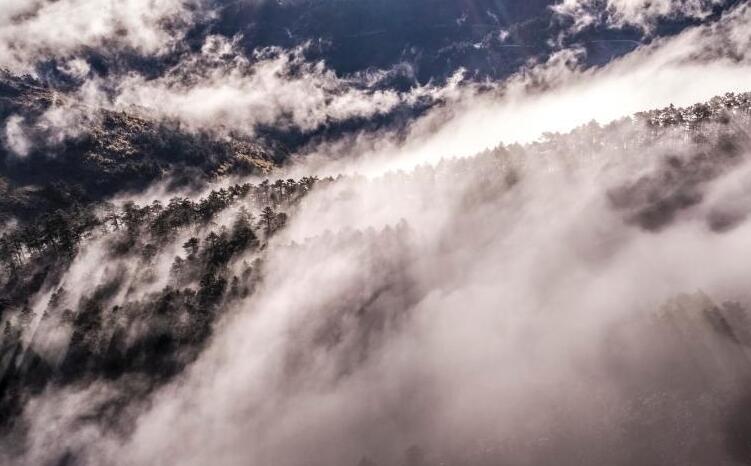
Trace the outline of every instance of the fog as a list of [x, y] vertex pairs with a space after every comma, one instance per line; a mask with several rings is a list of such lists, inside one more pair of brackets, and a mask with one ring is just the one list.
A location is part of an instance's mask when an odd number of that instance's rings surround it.
[[[262, 280], [253, 294], [227, 305], [198, 359], [167, 384], [142, 398], [134, 397], [142, 380], [97, 381], [61, 388], [50, 386], [24, 406], [24, 446], [0, 448], [0, 458], [19, 464], [359, 466], [410, 465], [748, 464], [751, 327], [747, 317], [751, 224], [747, 220], [751, 181], [746, 115], [728, 115], [730, 123], [655, 128], [624, 116], [667, 104], [686, 105], [748, 86], [749, 65], [747, 57], [749, 8], [742, 7], [713, 25], [696, 26], [673, 38], [658, 40], [602, 68], [582, 70], [572, 49], [484, 90], [457, 80], [440, 90], [446, 100], [398, 134], [387, 131], [364, 132], [304, 148], [281, 174], [345, 175], [318, 185], [289, 211], [289, 221], [264, 249], [235, 261], [262, 259]], [[200, 231], [184, 231], [150, 258], [115, 258], [107, 250], [110, 232], [100, 232], [88, 240], [60, 281], [72, 306], [116, 274], [123, 285], [106, 302], [118, 306], [166, 286], [168, 272], [185, 239]], [[352, 92], [331, 109], [325, 96], [314, 96], [307, 118], [337, 117], [339, 109], [370, 116], [408, 96]], [[200, 88], [180, 88], [170, 114], [207, 125], [223, 111], [212, 103], [208, 116], [193, 111]], [[50, 361], [66, 349], [65, 325], [33, 342]], [[159, 81], [140, 88], [144, 103], [171, 86]], [[45, 311], [54, 287], [31, 303], [37, 316]], [[116, 421], [100, 413], [129, 396]], [[302, 67], [324, 81], [348, 86], [321, 69]], [[290, 89], [305, 94], [304, 80], [292, 80]], [[215, 225], [230, 225], [229, 213], [215, 220]], [[238, 84], [222, 102], [234, 104]]]
[[29, 73], [40, 60], [57, 59], [64, 63], [64, 68], [81, 68], [72, 56], [91, 49], [109, 49], [110, 53], [125, 50], [133, 50], [147, 54], [162, 54], [174, 48], [184, 34], [187, 25], [194, 23], [196, 14], [207, 15], [200, 2], [171, 0], [156, 3], [142, 0], [113, 0], [103, 7], [98, 1], [83, 0], [49, 1], [45, 0], [4, 0], [0, 14], [0, 63], [10, 69]]
[[[446, 87], [454, 91], [444, 93], [452, 96], [450, 105], [439, 107], [411, 124], [406, 138], [387, 137], [383, 132], [361, 134], [314, 147], [307, 152], [305, 170], [311, 170], [311, 159], [323, 158], [323, 174], [353, 172], [377, 175], [389, 170], [410, 169], [422, 163], [434, 164], [443, 159], [469, 156], [502, 143], [531, 143], [547, 133], [566, 132], [592, 121], [605, 124], [647, 109], [672, 105], [687, 106], [727, 92], [736, 92], [746, 88], [751, 67], [748, 54], [751, 9], [745, 4], [715, 22], [687, 29], [677, 36], [659, 39], [601, 67], [584, 69], [580, 65], [582, 50], [564, 48], [545, 62], [523, 69], [506, 81], [494, 84], [491, 92], [480, 92], [473, 86]], [[342, 153], [341, 162], [331, 166], [330, 157]], [[353, 158], [358, 158], [354, 168], [350, 166]]]
[[[739, 459], [729, 434], [747, 394], [749, 370], [743, 322], [734, 322], [725, 301], [748, 304], [746, 264], [738, 259], [751, 251], [748, 222], [741, 219], [719, 232], [711, 227], [711, 212], [718, 206], [734, 206], [748, 195], [748, 147], [741, 140], [728, 149], [711, 142], [686, 142], [682, 128], [668, 129], [654, 139], [611, 144], [647, 130], [631, 124], [579, 131], [570, 141], [509, 151], [503, 148], [471, 158], [370, 178], [348, 177], [320, 187], [305, 197], [264, 253], [264, 277], [259, 291], [238, 303], [220, 321], [210, 345], [182, 376], [126, 411], [125, 432], [80, 421], [80, 415], [125, 388], [107, 383], [44, 393], [25, 408], [30, 434], [27, 464], [42, 464], [68, 452], [82, 464], [210, 464], [341, 465], [374, 464], [547, 464], [645, 464], [727, 463]], [[94, 241], [68, 272], [66, 281], [90, 285], [102, 272]], [[696, 189], [701, 199], [694, 204], [658, 208], [658, 223], [642, 221], [640, 215], [681, 189]], [[680, 181], [665, 183], [676, 166], [689, 170], [707, 153], [713, 169], [682, 173]], [[708, 308], [732, 325], [731, 337], [719, 332], [705, 316]], [[131, 262], [127, 275], [139, 277], [139, 266]], [[164, 263], [180, 251], [164, 249]], [[708, 126], [705, 135], [724, 130]]]
[[[436, 179], [429, 174], [391, 175], [372, 181], [341, 182], [306, 199], [279, 244], [294, 239], [301, 246], [271, 250], [263, 289], [223, 323], [221, 335], [190, 371], [185, 382], [157, 396], [154, 409], [138, 420], [135, 435], [124, 446], [134, 465], [176, 460], [185, 464], [356, 464], [363, 455], [378, 464], [400, 464], [411, 444], [425, 452], [427, 462], [540, 464], [555, 460], [563, 464], [634, 463], [684, 464], [697, 453], [682, 442], [699, 442], [707, 463], [726, 460], [725, 445], [707, 434], [724, 431], [723, 407], [728, 391], [739, 396], [748, 373], [746, 358], [699, 325], [691, 331], [711, 341], [700, 348], [668, 340], [672, 332], [651, 321], [664, 304], [680, 294], [701, 290], [716, 299], [748, 301], [745, 285], [746, 268], [735, 259], [750, 249], [745, 223], [719, 236], [689, 213], [657, 234], [627, 224], [607, 201], [606, 191], [642, 176], [655, 152], [627, 161], [603, 152], [584, 162], [565, 152], [541, 161], [525, 161], [511, 168], [470, 163]], [[517, 170], [518, 182], [504, 187], [506, 170]], [[680, 319], [693, 312], [689, 304], [678, 309]], [[721, 178], [708, 191], [725, 189]], [[681, 367], [688, 356], [695, 366]]]
[[580, 30], [599, 23], [607, 23], [618, 27], [631, 26], [639, 28], [648, 33], [653, 31], [658, 20], [662, 18], [681, 19], [685, 18], [704, 19], [712, 13], [713, 7], [727, 3], [725, 0], [679, 0], [675, 1], [667, 0], [650, 1], [638, 0], [608, 0], [604, 2], [599, 2], [591, 0], [565, 0], [551, 7], [561, 16], [570, 17], [573, 21], [572, 30]]

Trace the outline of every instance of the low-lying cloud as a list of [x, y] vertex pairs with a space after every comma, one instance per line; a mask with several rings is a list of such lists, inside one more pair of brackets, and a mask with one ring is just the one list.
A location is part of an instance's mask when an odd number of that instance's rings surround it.
[[[721, 162], [699, 188], [706, 200], [687, 206], [657, 231], [634, 224], [608, 193], [650, 177], [671, 181], [663, 172], [667, 154], [689, 167], [692, 154], [715, 150], [711, 142], [685, 142], [677, 126], [655, 140], [633, 138], [621, 128], [582, 130], [565, 143], [497, 151], [472, 158], [370, 179], [351, 177], [321, 186], [305, 198], [264, 255], [264, 280], [256, 294], [235, 304], [218, 325], [210, 346], [182, 377], [124, 415], [133, 422], [124, 436], [79, 420], [83, 400], [104, 402], [115, 395], [109, 384], [93, 384], [82, 391], [48, 392], [25, 409], [31, 432], [29, 464], [52, 460], [65, 452], [83, 464], [273, 464], [278, 465], [439, 464], [446, 461], [485, 466], [503, 459], [518, 464], [629, 464], [635, 461], [683, 464], [697, 454], [686, 445], [701, 445], [701, 462], [718, 463], [734, 457], [724, 440], [734, 405], [747, 394], [749, 369], [741, 346], [701, 318], [714, 304], [705, 295], [681, 296], [699, 289], [717, 300], [751, 301], [746, 289], [747, 268], [737, 255], [751, 252], [748, 221], [720, 233], [703, 221], [710, 203], [746, 195], [736, 176], [747, 172], [749, 148], [740, 144], [734, 163]], [[80, 277], [92, 272], [102, 260], [80, 260], [75, 273]], [[65, 428], [52, 431], [43, 426], [52, 417]]]
[[[606, 124], [648, 108], [656, 108], [670, 105], [687, 106], [727, 92], [742, 92], [747, 89], [751, 63], [747, 50], [751, 42], [751, 8], [745, 4], [721, 17], [717, 22], [690, 28], [674, 37], [662, 38], [602, 67], [585, 69], [579, 66], [581, 50], [563, 50], [544, 63], [525, 69], [487, 91], [480, 92], [473, 86], [459, 87], [455, 104], [438, 107], [410, 124], [407, 138], [388, 138], [381, 132], [371, 135], [365, 134], [312, 148], [310, 158], [320, 156], [325, 160], [337, 153], [359, 154], [365, 161], [358, 161], [355, 170], [367, 174], [399, 169], [409, 169], [423, 163], [435, 164], [442, 159], [468, 156], [493, 147], [500, 143], [529, 143], [537, 140], [547, 133], [566, 132], [592, 121]], [[321, 171], [327, 174], [352, 170], [349, 157], [339, 164]]]
[[66, 61], [88, 51], [111, 52], [129, 50], [145, 55], [163, 54], [173, 49], [180, 41], [187, 27], [193, 23], [201, 2], [189, 0], [167, 0], [155, 2], [148, 0], [111, 0], [104, 3], [96, 0], [15, 0], [4, 1], [0, 13], [0, 66], [19, 72], [31, 72], [39, 61], [55, 59]]
[[[255, 293], [228, 306], [205, 352], [179, 377], [145, 400], [132, 400], [123, 422], [110, 424], [97, 408], [118, 397], [124, 381], [93, 381], [84, 387], [50, 388], [27, 403], [23, 414], [28, 434], [25, 454], [5, 456], [29, 465], [63, 461], [109, 465], [204, 465], [347, 466], [452, 464], [725, 464], [748, 461], [745, 423], [750, 389], [748, 322], [741, 317], [751, 303], [748, 286], [751, 223], [743, 206], [751, 192], [746, 116], [692, 130], [683, 125], [655, 129], [631, 120], [603, 128], [595, 123], [565, 137], [544, 133], [568, 131], [593, 119], [606, 123], [651, 107], [689, 104], [748, 86], [750, 8], [744, 5], [711, 25], [698, 26], [672, 38], [658, 40], [609, 65], [588, 71], [578, 67], [577, 51], [564, 51], [546, 64], [531, 66], [505, 83], [465, 86], [460, 79], [441, 87], [426, 86], [407, 93], [378, 90], [365, 82], [336, 76], [321, 63], [306, 63], [299, 52], [267, 49], [250, 58], [238, 53], [230, 39], [215, 37], [163, 76], [151, 79], [135, 74], [109, 81], [92, 80], [79, 91], [102, 108], [133, 108], [200, 128], [252, 132], [255, 125], [279, 125], [310, 130], [331, 120], [370, 117], [425, 96], [444, 101], [400, 133], [366, 132], [311, 147], [289, 172], [352, 175], [318, 185], [290, 214], [289, 224], [263, 250], [263, 279]], [[177, 238], [149, 259], [159, 278], [137, 291], [143, 258], [108, 259], [102, 234], [89, 242], [61, 279], [74, 288], [69, 300], [85, 295], [81, 285], [121, 273], [127, 279], [112, 303], [123, 304], [125, 289], [136, 297], [164, 285], [166, 271], [186, 237]], [[9, 142], [24, 122], [17, 119], [4, 135]], [[34, 303], [42, 313], [49, 296]], [[11, 143], [23, 153], [22, 139]]]
[[260, 50], [248, 58], [235, 46], [239, 38], [230, 40], [221, 36], [209, 36], [201, 51], [184, 59], [175, 67], [157, 79], [147, 79], [139, 75], [130, 75], [114, 83], [115, 95], [112, 104], [119, 109], [137, 108], [160, 117], [177, 119], [197, 128], [222, 129], [251, 135], [258, 126], [271, 126], [281, 129], [313, 130], [325, 124], [358, 118], [365, 119], [391, 111], [400, 104], [414, 104], [417, 99], [430, 96], [436, 90], [429, 86], [402, 93], [393, 90], [372, 88], [379, 78], [379, 72], [368, 76], [348, 78], [339, 77], [322, 62], [309, 62], [304, 59], [303, 48], [288, 51], [276, 48]]
[[617, 28], [632, 27], [651, 34], [659, 20], [704, 19], [712, 13], [714, 8], [724, 4], [727, 0], [569, 0], [564, 0], [552, 7], [557, 14], [568, 17], [573, 21], [572, 30], [577, 32], [591, 26], [602, 25]]

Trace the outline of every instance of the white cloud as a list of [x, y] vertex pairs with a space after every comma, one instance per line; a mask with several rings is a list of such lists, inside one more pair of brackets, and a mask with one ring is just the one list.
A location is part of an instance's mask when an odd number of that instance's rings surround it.
[[24, 126], [24, 118], [18, 115], [11, 115], [6, 121], [4, 134], [5, 136], [5, 145], [17, 155], [23, 157], [29, 154], [32, 145], [30, 140], [27, 138]]
[[723, 4], [727, 0], [564, 0], [551, 8], [557, 13], [574, 19], [574, 30], [578, 31], [594, 24], [606, 24], [612, 27], [622, 28], [628, 26], [635, 27], [649, 33], [660, 19], [680, 19], [684, 18], [703, 19], [711, 13], [713, 7]]
[[[672, 333], [654, 323], [652, 312], [677, 293], [701, 288], [714, 295], [750, 298], [747, 291], [748, 264], [736, 258], [751, 251], [750, 222], [725, 235], [714, 235], [689, 215], [658, 235], [627, 226], [607, 202], [606, 192], [613, 184], [628, 183], [653, 169], [660, 150], [635, 144], [639, 151], [619, 152], [606, 147], [588, 152], [563, 145], [547, 156], [525, 158], [525, 154], [443, 167], [444, 171], [388, 175], [374, 180], [352, 179], [325, 186], [306, 197], [285, 233], [267, 249], [264, 283], [256, 295], [233, 308], [219, 325], [210, 347], [179, 381], [161, 390], [137, 422], [132, 438], [113, 446], [111, 437], [78, 440], [71, 450], [84, 452], [92, 463], [127, 465], [178, 463], [186, 466], [212, 464], [227, 466], [249, 464], [351, 466], [366, 454], [381, 464], [402, 464], [403, 450], [415, 442], [439, 458], [502, 458], [514, 463], [538, 454], [542, 465], [577, 452], [578, 464], [612, 464], [614, 458], [632, 458], [633, 435], [643, 435], [681, 464], [695, 449], [682, 447], [686, 438], [721, 428], [720, 405], [737, 394], [732, 373], [711, 362], [731, 355], [715, 345], [710, 332], [698, 334], [703, 343], [686, 371], [671, 366]], [[667, 389], [649, 376], [671, 367], [671, 380], [686, 398], [644, 404], [641, 395]], [[727, 455], [721, 437], [701, 435], [702, 451], [717, 463]], [[512, 189], [502, 184], [506, 170], [517, 169], [518, 182]], [[670, 415], [674, 427], [635, 422]], [[697, 382], [696, 371], [718, 370], [706, 383]], [[726, 192], [723, 178], [709, 188]], [[674, 145], [670, 148], [683, 156], [691, 152]], [[687, 351], [683, 339], [674, 348]]]
[[66, 59], [88, 49], [97, 49], [108, 54], [117, 50], [129, 49], [144, 54], [160, 54], [170, 50], [180, 41], [185, 27], [193, 22], [197, 4], [192, 0], [76, 0], [0, 0], [0, 65], [19, 72], [29, 72], [39, 60], [57, 58]]
[[[446, 166], [440, 175], [423, 169], [324, 185], [304, 199], [287, 227], [265, 251], [264, 281], [254, 296], [231, 309], [217, 327], [208, 348], [182, 378], [159, 391], [136, 422], [127, 440], [70, 421], [88, 400], [109, 396], [99, 385], [85, 392], [41, 397], [25, 409], [31, 428], [29, 464], [50, 461], [65, 450], [80, 454], [92, 464], [355, 465], [364, 454], [376, 458], [378, 464], [402, 464], [402, 451], [413, 442], [448, 459], [545, 464], [576, 454], [575, 465], [625, 463], [666, 452], [674, 463], [722, 464], [728, 457], [724, 436], [695, 434], [723, 432], [727, 400], [738, 394], [737, 373], [717, 366], [716, 360], [737, 362], [710, 333], [698, 333], [701, 344], [684, 373], [680, 364], [691, 345], [665, 337], [650, 313], [675, 294], [700, 288], [721, 298], [751, 300], [748, 291], [749, 264], [737, 259], [751, 254], [751, 222], [721, 235], [709, 231], [701, 216], [718, 202], [740, 208], [748, 197], [747, 164], [706, 184], [707, 202], [658, 233], [629, 226], [608, 202], [607, 191], [656, 173], [664, 148], [687, 159], [694, 150], [667, 138], [662, 145], [643, 145], [629, 132], [611, 135], [631, 148], [600, 147], [582, 132], [580, 144]], [[388, 133], [361, 135], [346, 143], [354, 158], [345, 166], [333, 163], [320, 170], [335, 173], [339, 169], [375, 174], [426, 164], [438, 166], [441, 158], [469, 155], [502, 142], [536, 140], [546, 131], [566, 131], [594, 118], [604, 123], [636, 111], [668, 104], [686, 105], [726, 91], [747, 89], [751, 68], [748, 58], [750, 7], [726, 15], [717, 25], [694, 28], [672, 38], [659, 40], [605, 67], [589, 70], [576, 69], [576, 51], [563, 53], [546, 65], [528, 70], [488, 94], [456, 83], [438, 91], [451, 101], [416, 122], [402, 139]], [[412, 96], [372, 91], [337, 77], [319, 64], [305, 64], [295, 55], [277, 51], [251, 61], [236, 55], [228, 42], [213, 38], [201, 53], [156, 81], [133, 75], [119, 84], [114, 106], [135, 105], [203, 127], [232, 127], [280, 121], [309, 128], [328, 118], [374, 114]], [[80, 256], [67, 279], [80, 284], [100, 274], [102, 260], [93, 249], [90, 256]], [[301, 174], [320, 169], [302, 161]], [[103, 97], [91, 83], [92, 97], [91, 102]], [[321, 154], [338, 149], [331, 145], [318, 148]]]
[[52, 105], [40, 116], [27, 123], [28, 127], [44, 130], [43, 137], [37, 138], [39, 144], [62, 142], [65, 138], [78, 135], [97, 119], [99, 110], [105, 109], [126, 112], [157, 120], [166, 119], [180, 121], [185, 129], [212, 131], [222, 136], [229, 132], [252, 136], [260, 126], [308, 131], [330, 124], [358, 118], [367, 119], [390, 112], [400, 105], [411, 106], [422, 100], [432, 101], [456, 99], [465, 92], [459, 90], [464, 74], [460, 71], [444, 86], [424, 85], [402, 92], [379, 86], [380, 82], [394, 74], [408, 74], [412, 71], [406, 64], [390, 70], [376, 70], [345, 77], [338, 76], [322, 62], [308, 62], [304, 57], [305, 46], [288, 51], [274, 47], [257, 50], [248, 58], [238, 45], [240, 37], [229, 39], [219, 35], [207, 37], [200, 51], [183, 54], [178, 64], [154, 79], [135, 72], [123, 75], [112, 74], [106, 77], [91, 75], [89, 64], [81, 58], [71, 59], [60, 67], [61, 71], [83, 82], [73, 94], [55, 94]]
[[92, 111], [92, 106], [83, 101], [76, 101], [54, 93], [51, 104], [44, 112], [33, 118], [26, 118], [19, 115], [13, 115], [6, 119], [3, 140], [6, 146], [18, 156], [23, 157], [27, 155], [33, 147], [51, 147], [63, 143], [66, 139], [73, 138], [90, 129], [95, 125], [99, 117], [98, 111]]
[[84, 79], [89, 75], [91, 68], [88, 62], [81, 58], [76, 58], [68, 61], [62, 65], [58, 67], [61, 71], [70, 76], [77, 79]]
[[[751, 54], [751, 7], [745, 5], [728, 13], [715, 23], [691, 28], [674, 37], [658, 39], [603, 67], [584, 69], [577, 66], [577, 50], [563, 50], [548, 62], [526, 69], [496, 87], [495, 93], [478, 93], [474, 88], [460, 87], [453, 104], [436, 109], [413, 123], [406, 138], [391, 138], [381, 133], [371, 135], [361, 134], [352, 140], [340, 141], [312, 149], [312, 155], [324, 159], [323, 173], [357, 170], [369, 174], [378, 174], [385, 170], [408, 169], [423, 163], [437, 163], [440, 159], [468, 156], [503, 143], [532, 142], [547, 132], [566, 132], [594, 120], [604, 124], [646, 109], [671, 105], [686, 106], [728, 92], [743, 92], [751, 89]], [[349, 157], [330, 167], [327, 160], [330, 153], [348, 153]], [[361, 161], [351, 164], [351, 153], [373, 162]]]
[[94, 82], [85, 88], [88, 93], [96, 85], [115, 89], [115, 97], [107, 105], [117, 109], [145, 112], [155, 117], [177, 119], [195, 128], [226, 130], [252, 135], [258, 125], [266, 125], [284, 129], [295, 128], [305, 131], [314, 129], [324, 124], [355, 118], [368, 118], [388, 112], [403, 103], [414, 103], [416, 99], [427, 96], [440, 97], [434, 94], [441, 91], [430, 86], [420, 87], [405, 93], [389, 90], [376, 89], [372, 87], [384, 73], [376, 73], [350, 78], [339, 77], [322, 62], [308, 63], [303, 56], [303, 48], [289, 51], [273, 48], [258, 51], [250, 59], [236, 48], [238, 38], [232, 40], [219, 36], [209, 36], [200, 53], [187, 56], [175, 67], [156, 79], [148, 79], [138, 74], [103, 82]]

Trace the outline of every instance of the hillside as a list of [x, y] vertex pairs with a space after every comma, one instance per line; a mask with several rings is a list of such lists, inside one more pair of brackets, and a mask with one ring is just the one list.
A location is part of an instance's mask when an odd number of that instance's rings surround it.
[[6, 122], [16, 121], [19, 129], [15, 136], [8, 130], [0, 147], [0, 224], [12, 219], [25, 220], [59, 209], [67, 209], [77, 204], [87, 204], [128, 192], [137, 192], [160, 180], [168, 180], [172, 187], [200, 187], [220, 176], [261, 174], [268, 173], [284, 156], [264, 143], [240, 137], [227, 137], [182, 129], [178, 123], [149, 119], [138, 115], [135, 108], [133, 114], [91, 108], [71, 102], [72, 97], [43, 85], [29, 76], [22, 77], [0, 72], [0, 120]]
[[[573, 212], [578, 237], [591, 238], [593, 246], [579, 244], [565, 233], [552, 233], [577, 247], [586, 267], [597, 268], [613, 250], [627, 246], [622, 237], [658, 238], [695, 221], [715, 235], [728, 235], [745, 225], [746, 211], [737, 204], [708, 205], [712, 184], [742, 168], [748, 159], [751, 94], [729, 94], [690, 107], [653, 110], [604, 126], [592, 124], [566, 134], [549, 134], [535, 144], [498, 147], [475, 156], [366, 180], [356, 176], [266, 180], [256, 183], [225, 184], [226, 175], [273, 173], [271, 157], [249, 143], [215, 140], [132, 116], [105, 113], [89, 132], [47, 153], [40, 149], [19, 159], [5, 152], [4, 213], [18, 220], [7, 225], [1, 239], [0, 308], [3, 330], [0, 366], [0, 420], [8, 459], [22, 454], [39, 427], [29, 413], [52, 392], [104, 390], [65, 422], [127, 438], [137, 428], [134, 419], [163, 389], [181, 378], [216, 342], [212, 336], [255, 312], [265, 295], [292, 296], [310, 280], [340, 291], [310, 298], [317, 307], [302, 301], [294, 305], [311, 313], [288, 323], [293, 340], [279, 355], [284, 384], [295, 384], [311, 376], [326, 387], [357, 376], [419, 318], [417, 305], [452, 283], [462, 283], [461, 271], [477, 261], [475, 251], [490, 251], [511, 262], [520, 251], [507, 248], [515, 229], [539, 221], [520, 214], [512, 206], [518, 202], [524, 211], [552, 192], [561, 199], [551, 204], [565, 213], [576, 189], [566, 183], [617, 168], [618, 175], [588, 195], [617, 219], [606, 232], [584, 214]], [[653, 428], [654, 441], [675, 446], [690, 439], [687, 430], [742, 405], [751, 340], [747, 302], [729, 301], [717, 305], [707, 294], [677, 295], [644, 313], [627, 314], [605, 330], [610, 347], [596, 357], [622, 369], [615, 381], [640, 380], [639, 386], [609, 407], [618, 416], [632, 416], [623, 436]], [[469, 464], [488, 464], [495, 456], [528, 453], [527, 446], [511, 442], [481, 449], [463, 443], [440, 458], [473, 458]], [[128, 200], [127, 191], [152, 183], [175, 187], [190, 183], [211, 187], [195, 197], [175, 194], [168, 202], [150, 199]], [[385, 193], [408, 202], [394, 203], [385, 218], [369, 224], [340, 223], [351, 207], [358, 209]], [[14, 95], [6, 89], [4, 98], [13, 113], [46, 106], [49, 92], [24, 86]], [[68, 464], [86, 452], [84, 445], [74, 445], [48, 453], [55, 464]], [[343, 277], [324, 266], [333, 254], [352, 256], [356, 267]], [[427, 221], [437, 198], [451, 220], [437, 228]], [[409, 447], [404, 456], [418, 462], [426, 454], [421, 447]], [[729, 415], [730, 429], [746, 429], [739, 413]], [[676, 424], [662, 425], [662, 414], [683, 412]], [[303, 238], [294, 236], [302, 221], [316, 224]], [[608, 453], [595, 448], [586, 459], [608, 458]], [[556, 305], [540, 302], [538, 312], [553, 312]], [[658, 444], [642, 437], [639, 444], [647, 451]], [[425, 271], [439, 267], [447, 276], [438, 278]], [[546, 446], [537, 446], [534, 456], [545, 458]], [[527, 237], [546, 249], [548, 240]], [[319, 357], [325, 358], [325, 372], [318, 373]], [[629, 343], [636, 337], [651, 349]]]

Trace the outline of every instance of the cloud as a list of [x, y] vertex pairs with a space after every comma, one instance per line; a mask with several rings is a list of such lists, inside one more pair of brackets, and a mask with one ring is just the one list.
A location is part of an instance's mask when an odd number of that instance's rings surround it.
[[[687, 303], [675, 315], [694, 337], [687, 344], [670, 324], [656, 318], [659, 308], [678, 294], [700, 288], [715, 297], [750, 300], [746, 285], [748, 266], [736, 257], [751, 250], [748, 221], [719, 236], [696, 219], [699, 206], [657, 233], [629, 226], [607, 200], [608, 189], [657, 170], [664, 146], [687, 158], [693, 145], [675, 145], [669, 137], [662, 146], [604, 130], [608, 141], [629, 140], [629, 148], [593, 141], [598, 131], [580, 133], [592, 146], [565, 145], [498, 153], [368, 180], [353, 177], [324, 186], [305, 198], [286, 231], [268, 248], [263, 285], [257, 294], [230, 310], [209, 347], [180, 380], [157, 393], [125, 442], [66, 436], [64, 445], [91, 464], [195, 464], [356, 465], [364, 455], [381, 465], [403, 464], [405, 451], [421, 451], [436, 463], [491, 464], [500, 457], [514, 463], [627, 464], [637, 450], [640, 461], [685, 464], [699, 441], [704, 462], [716, 464], [729, 458], [721, 434], [725, 415], [744, 388], [732, 382], [739, 373], [728, 367], [746, 360], [697, 318]], [[734, 181], [724, 173], [705, 188], [726, 196]], [[747, 171], [748, 151], [738, 169]]]
[[406, 92], [378, 88], [378, 83], [389, 74], [383, 71], [349, 77], [339, 77], [322, 62], [307, 62], [303, 55], [304, 47], [288, 50], [272, 47], [256, 51], [250, 58], [237, 49], [238, 37], [208, 36], [200, 52], [186, 55], [176, 66], [157, 78], [151, 79], [136, 73], [104, 79], [94, 79], [87, 82], [80, 91], [78, 101], [86, 101], [91, 105], [144, 114], [156, 118], [178, 120], [192, 128], [253, 135], [259, 126], [310, 131], [328, 124], [354, 119], [367, 119], [388, 113], [400, 105], [413, 105], [421, 99], [437, 99], [446, 95], [433, 86], [420, 86]]
[[[593, 119], [604, 123], [652, 106], [689, 104], [729, 90], [742, 90], [748, 65], [745, 48], [749, 42], [743, 33], [749, 17], [748, 7], [740, 7], [727, 14], [718, 22], [688, 29], [674, 38], [659, 39], [601, 68], [583, 69], [578, 66], [584, 51], [564, 48], [543, 64], [530, 64], [505, 83], [471, 83], [463, 81], [461, 71], [443, 85], [428, 84], [403, 92], [380, 86], [393, 73], [410, 73], [408, 68], [339, 77], [322, 62], [309, 62], [304, 58], [305, 46], [290, 50], [270, 47], [246, 56], [239, 48], [240, 37], [207, 36], [200, 51], [182, 54], [176, 65], [154, 78], [135, 72], [105, 77], [91, 76], [88, 62], [73, 58], [60, 67], [66, 74], [85, 80], [77, 92], [61, 106], [111, 109], [180, 121], [188, 128], [254, 135], [263, 127], [306, 132], [354, 119], [367, 120], [406, 107], [443, 103], [408, 128], [414, 149], [408, 149], [401, 140], [393, 148], [376, 133], [377, 146], [368, 150], [361, 145], [369, 139], [367, 134], [354, 133], [360, 152], [375, 152], [394, 160], [393, 153], [414, 152], [417, 163], [424, 160], [471, 154], [505, 141], [531, 141], [546, 131], [566, 131]], [[686, 80], [700, 68], [711, 67], [710, 81]], [[337, 152], [331, 145], [311, 149], [315, 152]], [[672, 87], [676, 79], [686, 81], [679, 90]], [[453, 136], [474, 133], [467, 141]], [[558, 91], [539, 93], [541, 88]], [[350, 140], [345, 147], [352, 149]]]
[[145, 55], [159, 55], [172, 50], [180, 41], [186, 28], [195, 20], [199, 4], [191, 0], [168, 0], [155, 2], [151, 0], [114, 0], [103, 2], [96, 0], [3, 0], [0, 10], [0, 66], [19, 72], [30, 72], [38, 62], [50, 59], [69, 59], [87, 51], [94, 50], [107, 54], [117, 51], [130, 50]]
[[560, 15], [573, 19], [573, 31], [580, 31], [590, 26], [603, 24], [615, 28], [634, 27], [650, 34], [660, 19], [703, 19], [710, 15], [714, 8], [724, 4], [726, 0], [578, 0], [564, 0], [552, 7], [553, 11]]
[[[673, 37], [661, 38], [601, 67], [583, 68], [579, 66], [581, 50], [565, 48], [543, 63], [529, 66], [502, 83], [490, 87], [490, 93], [471, 86], [458, 86], [451, 105], [439, 106], [410, 124], [406, 137], [392, 137], [381, 132], [366, 134], [312, 148], [306, 157], [322, 159], [322, 174], [356, 171], [376, 175], [384, 171], [411, 168], [424, 163], [434, 164], [443, 159], [468, 156], [504, 143], [528, 143], [539, 139], [546, 132], [566, 132], [593, 120], [604, 124], [626, 117], [647, 108], [658, 108], [670, 105], [687, 106], [727, 92], [743, 92], [749, 89], [748, 77], [751, 72], [751, 57], [747, 52], [751, 43], [751, 7], [744, 5], [727, 13], [715, 22], [690, 28]], [[331, 165], [328, 159], [333, 152], [350, 154], [338, 164]], [[352, 153], [364, 159], [351, 164]]]
[[5, 120], [4, 145], [8, 148], [17, 156], [22, 158], [28, 155], [34, 148], [54, 148], [68, 139], [76, 137], [89, 130], [95, 125], [99, 118], [98, 107], [93, 107], [82, 101], [74, 100], [54, 94], [51, 105], [38, 115], [26, 117], [18, 115], [12, 115]]
[[26, 136], [23, 123], [24, 123], [24, 118], [18, 115], [12, 115], [6, 120], [4, 133], [5, 145], [17, 155], [23, 157], [28, 155], [32, 144]]
[[[451, 86], [423, 91], [448, 97], [403, 134], [362, 133], [340, 143], [314, 147], [321, 159], [298, 159], [300, 173], [367, 173], [322, 184], [295, 209], [285, 230], [264, 250], [264, 279], [256, 294], [227, 309], [206, 349], [186, 373], [135, 409], [133, 429], [123, 437], [79, 420], [75, 412], [110, 395], [111, 385], [41, 395], [25, 408], [31, 436], [28, 465], [68, 457], [86, 464], [247, 464], [353, 466], [365, 457], [380, 465], [433, 463], [494, 464], [500, 459], [513, 464], [724, 464], [732, 459], [726, 443], [738, 401], [748, 396], [749, 367], [742, 349], [707, 319], [707, 297], [680, 295], [700, 288], [713, 297], [751, 304], [747, 283], [751, 231], [742, 206], [749, 195], [749, 148], [741, 144], [734, 164], [719, 164], [709, 172], [691, 161], [714, 148], [715, 127], [706, 129], [711, 143], [694, 142], [680, 126], [648, 138], [639, 123], [626, 122], [604, 129], [592, 124], [567, 137], [539, 139], [547, 131], [566, 131], [594, 119], [605, 123], [644, 108], [691, 103], [725, 91], [743, 89], [748, 83], [749, 8], [744, 6], [718, 21], [653, 43], [605, 67], [585, 71], [577, 67], [577, 51], [564, 51], [545, 65], [532, 66], [502, 85]], [[102, 105], [135, 106], [200, 127], [241, 129], [276, 122], [308, 129], [331, 119], [374, 115], [412, 98], [410, 94], [383, 93], [331, 74], [323, 65], [306, 63], [294, 53], [271, 50], [251, 59], [237, 55], [227, 40], [216, 38], [165, 76], [151, 80], [134, 75], [116, 83], [114, 98]], [[631, 218], [682, 187], [685, 178], [700, 195], [670, 212], [657, 229]], [[93, 241], [63, 279], [87, 287], [108, 259]], [[722, 206], [739, 213], [731, 228], [711, 228], [711, 213]], [[537, 142], [526, 147], [500, 148], [464, 161], [460, 158], [512, 141]], [[161, 268], [178, 249], [181, 239], [162, 250]], [[624, 209], [611, 195], [625, 186], [630, 195]], [[353, 159], [344, 162], [326, 157], [346, 148]], [[139, 266], [122, 258], [130, 278], [137, 279]], [[92, 101], [102, 98], [102, 83], [91, 82]], [[661, 196], [641, 195], [645, 185]]]
[[91, 70], [89, 63], [85, 60], [80, 58], [76, 58], [70, 60], [63, 65], [57, 68], [64, 73], [72, 77], [77, 79], [82, 80], [88, 76]]

